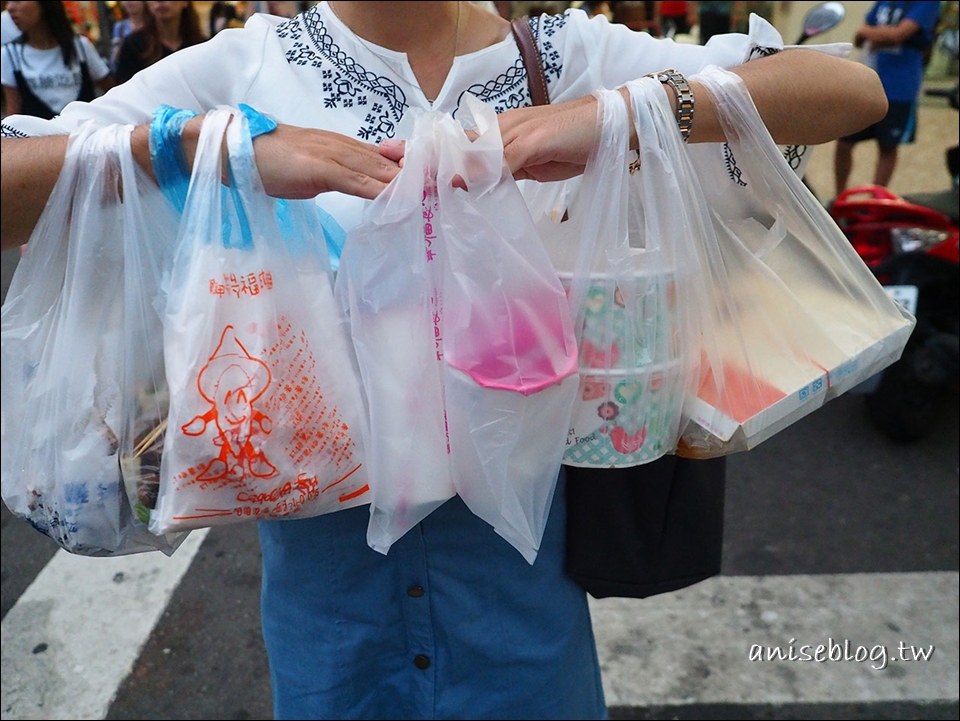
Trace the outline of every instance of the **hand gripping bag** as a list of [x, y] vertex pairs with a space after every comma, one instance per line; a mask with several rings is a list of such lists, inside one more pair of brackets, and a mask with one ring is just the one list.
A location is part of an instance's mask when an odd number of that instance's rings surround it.
[[[399, 176], [367, 209], [363, 222], [348, 235], [337, 278], [337, 289], [348, 314], [369, 410], [368, 453], [373, 494], [368, 543], [385, 554], [393, 542], [455, 493], [532, 563], [536, 556], [556, 482], [576, 380], [575, 342], [564, 295], [517, 187], [503, 163], [502, 141], [493, 111], [467, 97], [466, 107], [479, 135], [472, 144], [454, 119], [435, 113], [418, 115]], [[453, 187], [457, 175], [468, 190]]]
[[12, 281], [2, 313], [2, 496], [9, 509], [72, 553], [91, 556], [108, 556], [156, 550], [172, 555], [187, 533], [154, 534], [148, 531], [149, 511], [157, 494], [160, 448], [148, 435], [167, 412], [161, 338], [162, 277], [170, 269], [177, 220], [152, 181], [135, 166], [130, 147], [131, 127], [85, 125], [71, 136], [63, 168]]
[[[691, 457], [709, 457], [747, 450], [898, 359], [915, 324], [915, 318], [890, 299], [832, 219], [789, 166], [768, 133], [740, 77], [714, 66], [695, 76], [712, 97], [727, 139], [725, 151], [728, 166], [737, 179], [738, 203], [725, 202], [715, 187], [701, 186], [709, 243], [700, 248], [703, 302], [699, 305], [703, 335], [702, 361], [697, 390], [688, 397], [685, 409], [687, 419], [677, 453]], [[689, 147], [687, 170], [695, 177], [706, 158], [702, 148]]]
[[[362, 403], [344, 326], [335, 305], [327, 250], [317, 211], [310, 201], [278, 201], [266, 195], [257, 174], [247, 119], [237, 111], [220, 107], [205, 117], [187, 197], [164, 322], [164, 348], [170, 395], [159, 500], [149, 526], [158, 532], [254, 520], [315, 516], [368, 502], [368, 492], [359, 425]], [[225, 136], [228, 148], [229, 185], [221, 184], [221, 145]]]

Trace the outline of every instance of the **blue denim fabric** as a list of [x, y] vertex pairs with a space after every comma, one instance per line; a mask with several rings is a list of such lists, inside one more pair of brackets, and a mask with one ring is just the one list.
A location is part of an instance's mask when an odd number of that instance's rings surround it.
[[[451, 499], [395, 543], [385, 557], [369, 548], [364, 540], [370, 511], [365, 506], [310, 519], [260, 522], [263, 556], [263, 627], [271, 667], [276, 719], [331, 718], [599, 719], [607, 716], [586, 594], [564, 574], [564, 480], [562, 472], [537, 561], [532, 566], [457, 498]], [[426, 669], [414, 663], [418, 655], [430, 661]]]

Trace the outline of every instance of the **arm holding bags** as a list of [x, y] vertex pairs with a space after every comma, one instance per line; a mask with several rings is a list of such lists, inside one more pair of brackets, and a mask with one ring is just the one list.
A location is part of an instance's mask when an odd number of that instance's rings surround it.
[[[168, 164], [160, 189], [137, 168], [130, 149], [131, 127], [86, 125], [71, 139], [63, 170], [20, 265], [3, 308], [3, 499], [10, 509], [72, 552], [87, 555], [111, 555], [158, 549], [171, 554], [190, 529], [246, 520], [313, 516], [366, 502], [368, 494], [359, 431], [362, 406], [345, 328], [333, 300], [332, 279], [324, 233], [313, 201], [279, 201], [265, 195], [254, 165], [248, 111], [221, 109], [208, 114], [189, 186], [178, 162]], [[221, 180], [221, 146], [225, 136], [229, 150], [230, 184]], [[171, 123], [169, 149], [177, 150], [181, 123]]]
[[768, 134], [740, 78], [727, 71], [712, 67], [696, 77], [711, 94], [729, 140], [725, 147], [726, 163], [737, 169], [737, 186], [703, 187], [697, 178], [717, 164], [717, 145], [687, 146], [681, 138], [661, 84], [649, 78], [628, 83], [639, 142], [639, 170], [631, 176], [626, 169], [626, 125], [613, 97], [602, 105], [601, 136], [565, 222], [554, 225], [551, 251], [562, 278], [567, 276], [580, 353], [581, 393], [564, 462], [577, 467], [624, 467], [644, 463], [671, 452], [694, 458], [710, 458], [749, 449], [897, 359], [916, 321], [889, 298], [828, 214], [797, 178]]
[[[716, 148], [684, 146], [662, 87], [650, 78], [628, 84], [640, 146], [640, 170], [627, 180], [624, 172], [600, 176], [597, 160], [627, 144], [625, 122], [617, 131], [619, 92], [601, 92], [601, 137], [567, 221], [554, 226], [551, 248], [560, 269], [570, 269], [575, 314], [581, 360], [581, 396], [613, 394], [613, 388], [587, 380], [610, 372], [623, 356], [641, 373], [645, 319], [666, 330], [667, 348], [682, 369], [683, 380], [672, 400], [682, 403], [671, 430], [675, 456], [648, 462], [609, 450], [605, 457], [567, 456], [567, 573], [593, 596], [643, 597], [683, 588], [720, 572], [723, 531], [724, 455], [749, 449], [897, 358], [915, 321], [888, 298], [837, 227], [788, 166], [766, 132], [738, 77], [714, 68], [698, 78], [715, 96], [729, 141], [728, 156], [738, 161], [753, 213], [700, 185], [698, 164], [716, 162]], [[630, 259], [646, 255], [660, 264], [661, 282], [670, 284], [665, 306], [655, 293], [648, 309], [667, 308], [666, 321], [644, 311], [644, 305], [615, 302], [621, 283], [633, 284]], [[619, 264], [607, 264], [621, 247]], [[656, 409], [640, 416], [656, 419]], [[648, 327], [646, 338], [659, 337]], [[613, 182], [623, 195], [611, 192]]]
[[162, 435], [153, 432], [166, 415], [168, 398], [162, 355], [162, 280], [171, 263], [177, 219], [154, 184], [137, 167], [130, 149], [130, 127], [84, 125], [70, 138], [65, 165], [13, 278], [2, 312], [2, 497], [9, 509], [74, 554], [104, 556], [158, 550], [171, 555], [187, 534], [151, 534], [147, 528], [158, 491]]

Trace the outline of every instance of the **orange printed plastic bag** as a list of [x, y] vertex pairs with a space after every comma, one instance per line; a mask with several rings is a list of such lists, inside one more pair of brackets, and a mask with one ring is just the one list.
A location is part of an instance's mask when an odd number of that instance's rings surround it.
[[[165, 439], [160, 494], [150, 527], [155, 532], [252, 520], [314, 516], [365, 503], [369, 497], [359, 432], [361, 398], [344, 328], [332, 297], [332, 279], [322, 227], [312, 201], [277, 201], [265, 195], [257, 175], [247, 121], [241, 114], [220, 108], [205, 119], [183, 218], [178, 254], [174, 264], [164, 330], [164, 348], [171, 399]], [[230, 186], [221, 185], [220, 148], [225, 131], [229, 150]]]

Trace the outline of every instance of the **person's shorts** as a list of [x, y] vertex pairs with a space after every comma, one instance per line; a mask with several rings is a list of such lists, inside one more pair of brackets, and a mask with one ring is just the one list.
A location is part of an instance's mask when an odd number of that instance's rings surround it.
[[885, 117], [876, 123], [856, 133], [841, 138], [842, 142], [855, 143], [865, 140], [876, 139], [881, 148], [889, 149], [901, 144], [913, 142], [915, 137], [916, 121], [916, 104], [909, 102], [889, 102], [888, 112]]
[[674, 34], [685, 34], [689, 33], [691, 29], [690, 24], [686, 15], [669, 16], [665, 15], [661, 15], [660, 19], [661, 29], [661, 36], [669, 36], [668, 30], [672, 29]]

